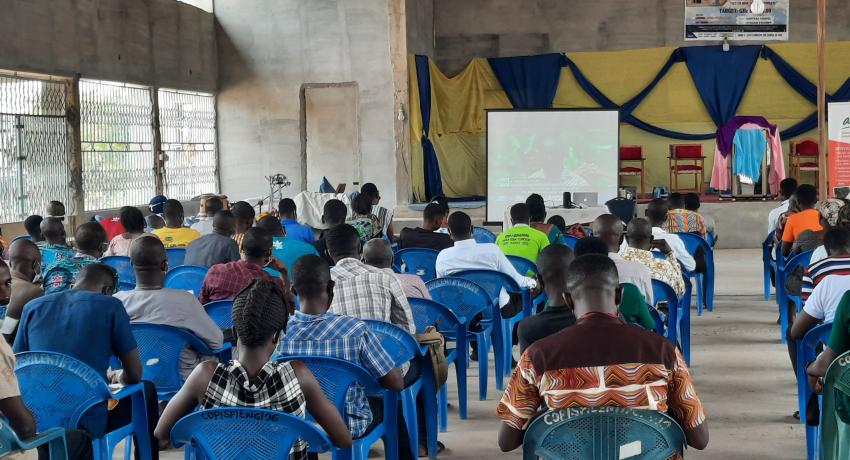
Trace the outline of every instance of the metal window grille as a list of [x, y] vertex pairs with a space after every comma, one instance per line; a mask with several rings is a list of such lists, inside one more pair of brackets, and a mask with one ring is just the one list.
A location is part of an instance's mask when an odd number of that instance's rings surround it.
[[213, 193], [217, 192], [216, 119], [214, 96], [209, 94], [195, 93], [164, 89], [158, 89], [158, 96], [161, 148], [167, 159], [163, 171], [163, 180], [166, 197], [182, 200], [187, 200], [204, 193]]
[[69, 184], [70, 176], [68, 133], [66, 122], [66, 85], [64, 81], [25, 77], [17, 75], [0, 75], [0, 194], [4, 199], [0, 201], [0, 223], [19, 221], [31, 214], [40, 213], [49, 200], [59, 200], [64, 202], [68, 213], [74, 213]]
[[88, 80], [80, 80], [79, 86], [80, 98], [83, 175], [83, 187], [86, 210], [95, 210], [147, 203], [151, 196], [155, 195], [155, 181], [152, 122], [152, 105], [149, 88], [132, 85]]

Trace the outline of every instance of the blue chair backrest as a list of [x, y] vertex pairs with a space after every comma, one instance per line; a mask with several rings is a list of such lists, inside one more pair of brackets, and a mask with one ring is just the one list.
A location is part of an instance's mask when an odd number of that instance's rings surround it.
[[814, 251], [810, 250], [795, 255], [786, 261], [784, 265], [784, 272], [786, 276], [799, 267], [804, 269], [808, 267], [809, 264]]
[[170, 269], [166, 275], [165, 282], [165, 287], [184, 290], [193, 292], [195, 296], [199, 296], [208, 269], [200, 266], [187, 266], [185, 265]]
[[436, 301], [422, 298], [408, 298], [416, 326], [416, 333], [423, 333], [428, 326], [435, 326], [438, 331], [442, 333], [453, 333], [457, 332], [457, 328], [461, 322], [455, 313], [448, 307]]
[[418, 355], [420, 355], [420, 346], [414, 337], [407, 331], [396, 325], [384, 321], [376, 320], [363, 320], [370, 329], [377, 337], [388, 354], [393, 360], [395, 367], [400, 367], [408, 362]]
[[233, 300], [219, 300], [210, 302], [204, 305], [204, 308], [215, 324], [221, 329], [233, 329], [232, 314]]
[[424, 248], [409, 248], [400, 250], [395, 257], [395, 262], [400, 268], [402, 273], [414, 274], [420, 276], [426, 282], [436, 278], [436, 260], [439, 253], [436, 250]]
[[529, 260], [522, 257], [509, 255], [507, 258], [511, 263], [520, 275], [532, 277], [538, 274], [538, 269], [535, 263]]
[[501, 272], [493, 270], [485, 270], [477, 269], [475, 270], [463, 270], [452, 274], [451, 276], [470, 280], [482, 287], [487, 292], [490, 297], [492, 302], [498, 303], [500, 293], [502, 288], [511, 293], [520, 293], [522, 289], [513, 278]]
[[466, 323], [479, 313], [483, 314], [484, 318], [492, 318], [492, 298], [483, 288], [474, 282], [466, 279], [455, 277], [445, 277], [436, 279], [425, 283], [433, 300], [449, 308], [458, 318], [462, 322]]
[[358, 382], [363, 386], [368, 394], [382, 394], [385, 390], [367, 370], [351, 362], [336, 358], [298, 355], [277, 357], [277, 359], [286, 361], [297, 360], [303, 362], [313, 373], [327, 397], [337, 408], [341, 414], [345, 413], [347, 395], [348, 389], [352, 383]]
[[172, 269], [183, 265], [186, 253], [186, 249], [182, 247], [176, 248], [167, 248], [166, 253], [168, 261], [169, 268]]
[[703, 250], [707, 261], [711, 260], [713, 264], [713, 249], [707, 241], [699, 235], [691, 233], [675, 233], [683, 242], [688, 253], [692, 255], [696, 253], [697, 249], [701, 247]]
[[671, 308], [678, 305], [679, 299], [673, 287], [662, 281], [656, 279], [652, 279], [653, 297], [655, 305], [664, 302], [668, 303]]
[[38, 432], [54, 427], [69, 429], [77, 428], [79, 420], [90, 408], [109, 399], [112, 395], [103, 377], [88, 365], [72, 357], [63, 354], [50, 352], [24, 352], [16, 355], [17, 362], [15, 372], [18, 378], [23, 399], [26, 405], [36, 415]]
[[684, 433], [676, 421], [666, 414], [657, 411], [607, 407], [581, 407], [549, 411], [538, 417], [528, 426], [523, 443], [523, 460], [531, 460], [540, 457], [547, 459], [636, 459], [665, 459], [677, 454], [682, 454], [686, 440]]
[[[817, 357], [817, 350], [820, 344], [828, 342], [832, 328], [832, 323], [825, 323], [816, 326], [808, 331], [798, 345], [802, 358], [802, 364], [798, 362], [798, 366], [805, 366]], [[806, 382], [807, 399], [812, 390]]]
[[489, 230], [483, 227], [479, 227], [475, 226], [477, 227], [473, 227], [473, 239], [478, 243], [495, 243], [496, 239], [496, 235]]
[[771, 255], [771, 248], [774, 246], [775, 230], [771, 230], [767, 235], [765, 239], [762, 244], [762, 253], [764, 261], [773, 260], [773, 258]]
[[579, 238], [575, 236], [566, 234], [562, 234], [558, 239], [558, 243], [563, 244], [573, 249], [574, 249], [576, 245], [579, 240]]
[[143, 378], [154, 383], [159, 394], [169, 394], [178, 391], [182, 386], [183, 382], [180, 372], [180, 355], [183, 349], [188, 346], [203, 355], [212, 355], [213, 353], [205, 343], [193, 334], [183, 329], [165, 325], [141, 323], [131, 323], [130, 327], [136, 341], [143, 366]]
[[114, 268], [118, 274], [119, 280], [122, 284], [129, 284], [136, 285], [136, 276], [129, 257], [125, 256], [105, 256], [100, 259], [101, 262]]
[[654, 331], [663, 335], [664, 331], [664, 324], [660, 314], [657, 309], [653, 306], [648, 306], [648, 310], [653, 320], [654, 324]]
[[6, 306], [2, 306], [1, 308], [0, 306], [0, 319], [5, 319], [7, 308]]
[[306, 441], [313, 452], [324, 452], [330, 449], [331, 445], [327, 435], [319, 428], [303, 419], [293, 415], [270, 410], [240, 407], [218, 408], [197, 411], [182, 418], [173, 427], [171, 433], [172, 444], [178, 448], [185, 444], [187, 452], [193, 447], [200, 450], [206, 460], [269, 459], [287, 459], [292, 445], [299, 439]]

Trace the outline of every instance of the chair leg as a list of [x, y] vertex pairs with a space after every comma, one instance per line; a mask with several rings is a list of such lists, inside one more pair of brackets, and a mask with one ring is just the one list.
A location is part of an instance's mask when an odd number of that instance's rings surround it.
[[479, 400], [483, 401], [487, 399], [488, 385], [488, 377], [489, 367], [488, 352], [481, 353], [481, 350], [489, 350], [490, 344], [489, 337], [486, 330], [477, 334], [477, 337], [479, 353]]
[[68, 460], [67, 445], [66, 438], [64, 434], [49, 442], [49, 454], [51, 460]]
[[414, 458], [418, 458], [418, 438], [419, 428], [418, 423], [417, 404], [416, 406], [417, 392], [412, 388], [408, 388], [400, 393], [401, 398], [402, 410], [404, 421], [398, 421], [406, 424], [407, 432], [410, 444], [411, 454]]
[[439, 399], [438, 403], [439, 413], [439, 428], [440, 432], [447, 432], [448, 416], [447, 389], [447, 385], [443, 385], [439, 391]]
[[[458, 356], [455, 360], [455, 367], [457, 382], [457, 386], [459, 410], [459, 415], [461, 419], [467, 419], [467, 367], [458, 354]], [[444, 390], [448, 387], [445, 385], [441, 388]], [[447, 403], [446, 405], [442, 407], [447, 407]], [[446, 423], [444, 427], [448, 424]]]

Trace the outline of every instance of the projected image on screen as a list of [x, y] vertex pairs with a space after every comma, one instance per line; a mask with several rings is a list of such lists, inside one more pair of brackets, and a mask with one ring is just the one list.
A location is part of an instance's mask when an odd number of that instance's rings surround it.
[[617, 196], [617, 185], [619, 117], [617, 111], [489, 111], [487, 138], [487, 221], [502, 221], [506, 207], [525, 200], [531, 193], [540, 193], [549, 206], [561, 206], [564, 192], [596, 192], [600, 204]]

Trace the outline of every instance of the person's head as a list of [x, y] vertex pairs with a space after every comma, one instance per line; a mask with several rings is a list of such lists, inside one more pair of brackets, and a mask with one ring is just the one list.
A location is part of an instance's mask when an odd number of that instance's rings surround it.
[[668, 206], [670, 210], [683, 209], [685, 205], [685, 200], [683, 194], [677, 192], [673, 192], [669, 194], [667, 200]]
[[9, 248], [9, 261], [11, 269], [27, 279], [32, 281], [41, 270], [41, 254], [38, 247], [34, 242], [24, 239], [20, 239], [13, 242]]
[[324, 204], [323, 209], [322, 222], [329, 227], [333, 227], [345, 223], [348, 215], [348, 208], [343, 201], [336, 199], [331, 199]]
[[42, 220], [40, 227], [41, 232], [46, 242], [51, 245], [67, 245], [67, 237], [63, 223], [60, 219], [53, 217], [47, 217]]
[[447, 217], [450, 212], [450, 208], [449, 203], [446, 197], [442, 195], [437, 195], [431, 199], [431, 203], [435, 203], [440, 205], [444, 209], [444, 213]]
[[40, 226], [43, 220], [43, 217], [39, 215], [32, 215], [27, 217], [24, 221], [24, 226], [28, 235], [31, 237], [32, 241], [37, 242], [44, 241]]
[[652, 230], [652, 225], [648, 220], [641, 218], [635, 218], [630, 221], [627, 227], [626, 234], [626, 238], [629, 246], [636, 249], [646, 250], [650, 250], [653, 239]]
[[149, 202], [149, 208], [152, 213], [157, 214], [163, 214], [163, 207], [167, 199], [164, 195], [157, 195], [152, 198]]
[[545, 202], [542, 196], [536, 193], [531, 195], [526, 199], [525, 203], [528, 208], [531, 222], [543, 222], [546, 218], [546, 211]]
[[353, 214], [362, 216], [365, 215], [370, 215], [372, 212], [372, 201], [370, 196], [362, 194], [358, 194], [352, 201], [351, 203]]
[[272, 237], [285, 237], [285, 231], [279, 219], [275, 217], [270, 215], [266, 215], [260, 219], [257, 223], [257, 227], [265, 229], [266, 231], [270, 233]]
[[264, 265], [271, 255], [273, 244], [272, 235], [264, 228], [254, 227], [249, 229], [245, 232], [241, 247], [242, 257], [246, 262], [254, 263], [258, 265]]
[[523, 203], [519, 203], [514, 205], [510, 208], [510, 215], [511, 221], [513, 225], [522, 224], [526, 224], [526, 225], [530, 223], [530, 218], [528, 206]]
[[816, 208], [821, 215], [821, 223], [824, 228], [831, 228], [837, 224], [841, 209], [845, 207], [845, 201], [838, 199], [828, 199], [826, 200], [820, 201], [816, 204]]
[[325, 260], [318, 256], [311, 254], [300, 257], [294, 264], [292, 271], [293, 286], [291, 292], [299, 297], [302, 312], [309, 314], [319, 314], [324, 313], [328, 310], [333, 298], [334, 283], [331, 278], [329, 268]]
[[248, 203], [244, 201], [238, 201], [231, 206], [231, 211], [235, 219], [235, 234], [243, 233], [254, 225], [255, 211], [253, 207]]
[[286, 219], [297, 219], [297, 208], [295, 202], [290, 198], [284, 198], [279, 201], [278, 206], [278, 211], [281, 218]]
[[595, 254], [588, 254], [577, 258], [570, 264], [567, 276], [567, 301], [579, 319], [582, 315], [592, 312], [598, 312], [612, 315], [616, 314], [621, 300], [622, 290], [619, 286], [619, 276], [614, 262], [607, 256]]
[[811, 209], [818, 203], [818, 193], [817, 188], [809, 184], [800, 184], [794, 195], [798, 205], [801, 210]]
[[140, 234], [144, 232], [146, 224], [143, 214], [138, 208], [130, 206], [125, 206], [120, 209], [119, 214], [119, 219], [126, 232], [132, 234]]
[[572, 249], [565, 245], [561, 244], [552, 244], [543, 249], [539, 255], [537, 260], [538, 274], [538, 280], [542, 287], [549, 294], [550, 302], [556, 302], [561, 305], [565, 302], [564, 293], [566, 290], [566, 277], [570, 263], [574, 260], [574, 253]]
[[836, 220], [836, 226], [840, 227], [844, 227], [850, 229], [850, 205], [844, 205], [838, 212], [838, 216]]
[[826, 232], [824, 236], [823, 243], [827, 253], [830, 256], [850, 254], [850, 229], [843, 227], [835, 227]]
[[789, 177], [784, 179], [780, 183], [780, 192], [783, 198], [787, 200], [795, 193], [798, 186], [798, 182], [794, 177]]
[[353, 226], [346, 224], [342, 224], [325, 231], [325, 240], [329, 256], [336, 262], [345, 258], [349, 258], [360, 259], [361, 245], [359, 233]]
[[649, 203], [645, 213], [646, 217], [654, 227], [662, 227], [668, 218], [668, 214], [669, 208], [667, 202], [662, 198], [655, 198]]
[[442, 205], [431, 201], [425, 208], [423, 212], [423, 224], [421, 228], [432, 231], [441, 228], [445, 223], [448, 215]]
[[227, 210], [221, 210], [216, 213], [212, 220], [214, 233], [229, 237], [233, 235], [235, 231], [235, 219], [231, 211]]
[[183, 226], [184, 212], [182, 204], [178, 200], [170, 199], [164, 203], [163, 208], [162, 216], [165, 222], [166, 227], [171, 228], [179, 228]]
[[575, 256], [578, 257], [588, 254], [608, 255], [609, 251], [608, 245], [601, 239], [597, 237], [588, 236], [580, 239], [576, 243], [574, 250]]
[[66, 210], [64, 205], [62, 202], [53, 200], [49, 202], [46, 209], [48, 217], [53, 217], [63, 221], [65, 217]]
[[604, 242], [608, 249], [608, 252], [618, 252], [623, 239], [624, 231], [624, 225], [621, 219], [614, 215], [610, 214], [604, 214], [595, 219], [591, 226], [592, 233]]
[[165, 227], [165, 223], [161, 216], [157, 214], [152, 214], [145, 217], [146, 222], [148, 227], [154, 230], [160, 229]]
[[0, 306], [4, 306], [8, 304], [10, 300], [12, 289], [11, 290], [12, 282], [11, 271], [6, 262], [0, 259]]
[[119, 283], [117, 271], [111, 266], [101, 263], [96, 263], [85, 266], [78, 274], [72, 289], [95, 292], [111, 296], [118, 290]]
[[212, 219], [219, 212], [224, 209], [224, 203], [219, 197], [213, 196], [206, 199], [204, 203], [204, 210], [206, 215], [208, 219]]
[[696, 193], [691, 192], [684, 195], [684, 209], [694, 212], [698, 212], [701, 206], [699, 195]]
[[166, 251], [164, 245], [158, 238], [151, 236], [142, 236], [133, 241], [130, 248], [130, 257], [133, 268], [136, 275], [138, 285], [150, 288], [162, 288], [165, 276], [169, 268]]
[[558, 215], [553, 215], [546, 221], [547, 223], [555, 226], [562, 233], [566, 232], [566, 221], [562, 216]]
[[108, 236], [104, 228], [97, 222], [86, 222], [77, 228], [74, 235], [77, 252], [99, 258], [103, 255]]
[[283, 294], [278, 286], [271, 281], [258, 277], [253, 280], [235, 296], [232, 309], [233, 336], [238, 340], [240, 354], [243, 350], [260, 351], [270, 357], [282, 332], [286, 329], [289, 312], [283, 300]]
[[369, 196], [371, 199], [371, 204], [376, 205], [379, 203], [381, 198], [378, 189], [374, 183], [366, 183], [361, 186], [360, 193], [361, 194]]
[[378, 268], [392, 268], [393, 259], [392, 246], [387, 240], [381, 239], [373, 239], [364, 244], [362, 257], [365, 264]]
[[456, 241], [466, 240], [472, 238], [473, 232], [473, 225], [470, 216], [464, 212], [460, 211], [456, 211], [449, 216], [448, 223], [449, 232], [452, 239]]

